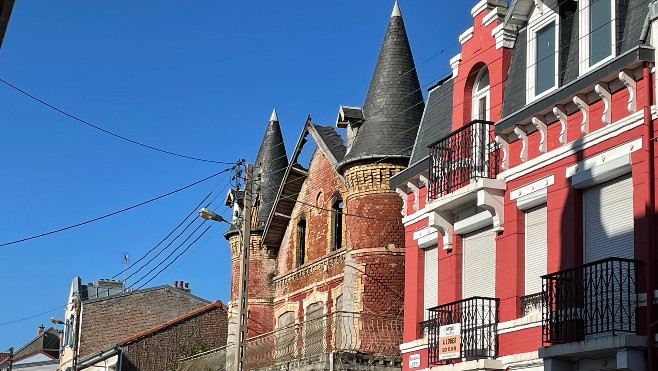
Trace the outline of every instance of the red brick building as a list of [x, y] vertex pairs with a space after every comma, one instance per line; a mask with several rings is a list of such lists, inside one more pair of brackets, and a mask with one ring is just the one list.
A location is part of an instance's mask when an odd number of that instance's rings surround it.
[[[360, 369], [365, 366], [375, 369], [399, 369], [404, 283], [404, 232], [400, 214], [401, 200], [388, 185], [390, 177], [407, 167], [423, 108], [423, 99], [400, 9], [396, 4], [391, 15], [367, 96], [363, 107], [340, 106], [336, 126], [346, 131], [347, 143], [331, 126], [321, 126], [308, 118], [288, 162], [276, 112], [272, 115], [254, 167], [257, 192], [253, 221], [249, 278], [247, 368], [288, 367], [292, 369]], [[237, 227], [226, 233], [233, 255], [233, 282], [230, 307], [235, 308], [240, 237]], [[311, 157], [307, 164], [301, 159]]]
[[656, 7], [646, 0], [538, 1], [482, 1], [472, 7], [473, 25], [460, 36], [461, 52], [451, 60], [452, 74], [431, 89], [409, 167], [391, 180], [405, 204], [403, 209], [406, 238], [406, 256], [403, 370], [469, 370], [492, 369], [545, 370], [656, 369], [654, 340], [655, 240], [655, 97], [654, 51]]
[[94, 370], [105, 367], [118, 371], [147, 371], [176, 370], [180, 359], [185, 357], [215, 349], [226, 344], [228, 326], [227, 319], [227, 307], [220, 302], [216, 301], [166, 322], [127, 337], [110, 347], [80, 360], [78, 369], [82, 370], [87, 369]]

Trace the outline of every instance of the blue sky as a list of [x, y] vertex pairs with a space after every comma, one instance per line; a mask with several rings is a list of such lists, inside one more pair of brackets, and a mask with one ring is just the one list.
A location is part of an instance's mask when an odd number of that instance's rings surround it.
[[[333, 125], [339, 104], [362, 106], [392, 7], [393, 0], [276, 1], [156, 0], [102, 2], [73, 0], [64, 2], [46, 1], [17, 1], [0, 54], [0, 77], [52, 104], [104, 128], [154, 146], [192, 156], [230, 162], [243, 158], [253, 162], [273, 107], [277, 109], [289, 153], [308, 114], [320, 124]], [[227, 168], [223, 165], [177, 158], [129, 144], [78, 123], [0, 84], [0, 244], [67, 226], [124, 208], [186, 185]], [[0, 282], [4, 298], [0, 307], [0, 323], [10, 322], [65, 305], [73, 276], [80, 275], [85, 283], [111, 277], [122, 269], [121, 254], [128, 251], [133, 261], [155, 245], [195, 207], [207, 193], [214, 190], [212, 207], [224, 212], [222, 202], [230, 179], [223, 174], [206, 183], [126, 213], [62, 233], [0, 248]], [[428, 87], [449, 71], [448, 60], [459, 51], [458, 35], [471, 25], [470, 2], [446, 2], [433, 0], [400, 1], [421, 83]], [[226, 225], [216, 224], [200, 241], [149, 285], [171, 284], [175, 280], [189, 281], [194, 294], [210, 300], [228, 300], [231, 259], [223, 235]], [[49, 325], [49, 317], [64, 315], [61, 309], [37, 317], [0, 327], [0, 351], [21, 346], [36, 335], [38, 324]]]

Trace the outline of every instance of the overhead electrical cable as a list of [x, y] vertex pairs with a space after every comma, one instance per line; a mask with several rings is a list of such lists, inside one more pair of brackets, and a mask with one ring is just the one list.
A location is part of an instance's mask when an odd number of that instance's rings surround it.
[[153, 202], [160, 199], [167, 197], [199, 184], [211, 179], [223, 173], [232, 170], [230, 169], [226, 169], [222, 171], [190, 184], [167, 193], [125, 208], [105, 215], [72, 225], [36, 235], [0, 244], [1, 247], [7, 246], [27, 241], [36, 239], [68, 230], [75, 228], [101, 220], [136, 208]]
[[203, 162], [221, 164], [225, 164], [229, 165], [234, 163], [206, 159], [182, 154], [163, 149], [134, 140], [103, 128], [79, 117], [55, 106], [5, 80], [0, 77], [0, 82], [26, 96], [57, 112], [58, 112], [72, 119], [90, 127], [119, 139], [139, 146], [159, 152], [178, 157]]

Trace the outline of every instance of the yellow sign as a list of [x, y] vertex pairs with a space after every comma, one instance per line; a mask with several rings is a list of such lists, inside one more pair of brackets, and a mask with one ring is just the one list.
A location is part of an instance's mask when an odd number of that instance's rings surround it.
[[460, 322], [455, 324], [440, 326], [439, 333], [439, 359], [442, 360], [452, 359], [461, 357], [461, 326]]

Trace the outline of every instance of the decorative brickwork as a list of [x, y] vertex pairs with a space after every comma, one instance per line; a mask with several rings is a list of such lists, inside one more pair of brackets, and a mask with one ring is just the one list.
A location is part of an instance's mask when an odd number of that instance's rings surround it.
[[349, 191], [347, 198], [348, 202], [351, 199], [372, 194], [391, 193], [396, 193], [389, 187], [389, 182], [391, 177], [404, 170], [405, 166], [385, 163], [378, 163], [376, 164], [364, 164], [350, 167], [346, 169], [344, 175], [346, 184]]

